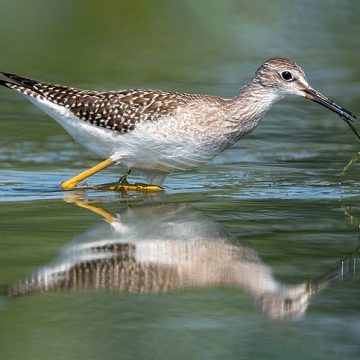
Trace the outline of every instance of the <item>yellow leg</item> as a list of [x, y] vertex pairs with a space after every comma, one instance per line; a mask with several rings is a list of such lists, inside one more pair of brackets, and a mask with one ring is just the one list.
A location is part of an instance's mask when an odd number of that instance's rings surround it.
[[[128, 183], [126, 177], [128, 176], [122, 176], [118, 182], [91, 186], [80, 187], [80, 189], [108, 190], [115, 191], [151, 191], [149, 192], [158, 191], [163, 191], [163, 188], [161, 186], [153, 185], [149, 185], [140, 183], [130, 184]], [[108, 158], [95, 166], [64, 182], [60, 184], [60, 188], [64, 190], [70, 190], [76, 188], [78, 189], [77, 184], [98, 172], [114, 164], [116, 162], [110, 158]]]
[[116, 162], [110, 158], [109, 158], [89, 169], [84, 171], [78, 175], [70, 179], [65, 181], [60, 184], [60, 188], [64, 190], [70, 190], [75, 188], [79, 182], [80, 182], [86, 179], [96, 173], [110, 166]]

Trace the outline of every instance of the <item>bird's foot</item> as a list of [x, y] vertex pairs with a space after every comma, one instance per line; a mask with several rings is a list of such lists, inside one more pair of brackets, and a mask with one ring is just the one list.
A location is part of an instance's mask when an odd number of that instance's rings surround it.
[[90, 186], [89, 188], [96, 190], [105, 190], [116, 191], [125, 192], [132, 191], [149, 192], [153, 192], [164, 191], [164, 188], [160, 186], [156, 185], [147, 184], [139, 183], [129, 184], [131, 183], [123, 183], [119, 181], [118, 182], [102, 184], [98, 185]]
[[97, 190], [105, 190], [125, 192], [131, 191], [150, 192], [154, 192], [163, 191], [164, 189], [163, 187], [156, 185], [146, 184], [142, 183], [138, 183], [130, 184], [127, 180], [127, 178], [131, 171], [131, 169], [126, 173], [128, 174], [124, 175], [120, 178], [118, 182], [113, 183], [109, 183], [91, 186], [92, 189]]

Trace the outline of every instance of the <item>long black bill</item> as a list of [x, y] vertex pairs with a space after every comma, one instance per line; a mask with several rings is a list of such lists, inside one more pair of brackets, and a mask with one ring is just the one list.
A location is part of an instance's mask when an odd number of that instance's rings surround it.
[[322, 105], [327, 108], [336, 113], [347, 123], [356, 136], [360, 139], [360, 136], [355, 128], [352, 123], [356, 118], [355, 114], [339, 106], [335, 103], [320, 93], [315, 90], [311, 88], [309, 88], [304, 90], [306, 98], [311, 100]]

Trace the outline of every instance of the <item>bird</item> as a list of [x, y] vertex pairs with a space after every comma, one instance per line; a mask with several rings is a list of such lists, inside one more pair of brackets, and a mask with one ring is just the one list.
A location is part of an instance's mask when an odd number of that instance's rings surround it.
[[[0, 85], [19, 92], [60, 124], [78, 143], [103, 160], [91, 168], [61, 183], [60, 188], [64, 190], [83, 189], [126, 191], [162, 191], [165, 178], [171, 173], [193, 169], [207, 162], [253, 131], [273, 104], [285, 97], [292, 96], [300, 96], [313, 101], [329, 109], [337, 114], [347, 123], [358, 138], [360, 137], [352, 123], [356, 118], [355, 114], [341, 107], [309, 85], [303, 69], [290, 59], [277, 57], [267, 60], [257, 69], [249, 82], [234, 97], [226, 97], [170, 91], [143, 89], [137, 89], [102, 91], [86, 90], [34, 80], [10, 73], [0, 72], [7, 80], [0, 80]], [[78, 185], [94, 174], [114, 164], [123, 166], [128, 169], [127, 173], [114, 183], [85, 186]], [[127, 179], [131, 169], [141, 170], [148, 182], [130, 184]]]

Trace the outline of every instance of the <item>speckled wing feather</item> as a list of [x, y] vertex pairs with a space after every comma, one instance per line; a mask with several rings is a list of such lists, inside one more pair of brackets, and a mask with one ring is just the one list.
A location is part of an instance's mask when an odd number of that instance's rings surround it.
[[24, 94], [32, 97], [50, 101], [55, 104], [65, 107], [80, 119], [99, 127], [105, 128], [124, 133], [134, 130], [137, 124], [144, 121], [155, 121], [163, 116], [172, 114], [178, 107], [185, 104], [195, 98], [196, 95], [174, 92], [170, 92], [146, 90], [130, 90], [108, 91], [101, 92], [84, 90], [48, 83], [36, 81], [8, 73], [1, 73], [14, 82], [0, 80], [0, 85], [16, 90]]

